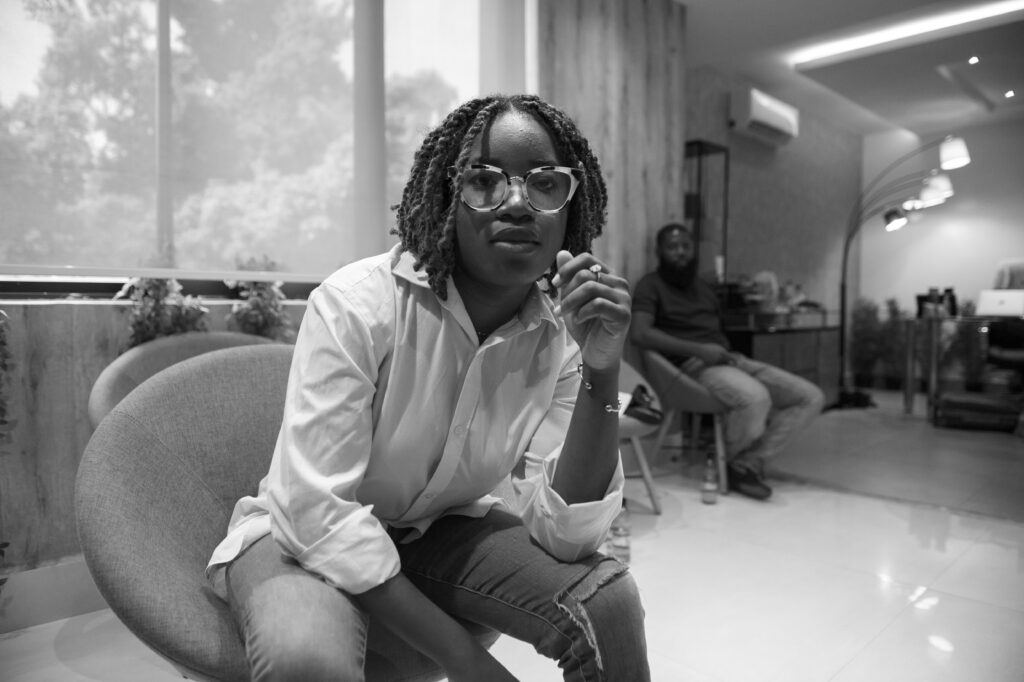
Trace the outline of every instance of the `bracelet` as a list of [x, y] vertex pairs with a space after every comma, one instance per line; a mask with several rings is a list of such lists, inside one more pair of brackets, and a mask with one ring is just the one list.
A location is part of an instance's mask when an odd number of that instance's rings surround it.
[[577, 367], [577, 372], [581, 379], [582, 384], [587, 391], [591, 391], [593, 387], [592, 383], [588, 382], [583, 376], [583, 363], [579, 363]]
[[[604, 411], [610, 413], [618, 413], [621, 409], [621, 400], [616, 399], [615, 403], [606, 403], [603, 407]], [[583, 363], [579, 363], [577, 367], [577, 372], [580, 376], [583, 387], [589, 392], [593, 389], [592, 383], [587, 381], [583, 376]]]

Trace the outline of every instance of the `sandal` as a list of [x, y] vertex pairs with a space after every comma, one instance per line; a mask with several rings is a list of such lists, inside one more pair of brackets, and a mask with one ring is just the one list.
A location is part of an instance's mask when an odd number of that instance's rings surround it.
[[654, 398], [647, 390], [643, 384], [638, 384], [632, 393], [630, 402], [623, 414], [648, 424], [659, 424], [663, 418], [663, 413], [659, 410], [653, 407]]

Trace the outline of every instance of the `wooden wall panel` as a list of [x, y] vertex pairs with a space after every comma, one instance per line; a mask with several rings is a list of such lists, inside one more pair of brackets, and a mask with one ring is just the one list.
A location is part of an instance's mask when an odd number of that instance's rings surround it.
[[[129, 337], [128, 322], [129, 304], [106, 301], [0, 301], [0, 308], [10, 317], [9, 344], [12, 364], [5, 385], [9, 419], [16, 422], [10, 443], [0, 445], [0, 541], [10, 542], [3, 565], [4, 572], [41, 566], [79, 553], [74, 516], [74, 484], [79, 460], [92, 430], [87, 415], [88, 395], [97, 376], [117, 356]], [[225, 330], [230, 303], [204, 303], [210, 310], [208, 321], [211, 330]], [[296, 324], [301, 320], [305, 304], [298, 302], [288, 305], [289, 314]]]
[[606, 234], [595, 243], [594, 252], [633, 283], [654, 266], [653, 235], [664, 222], [682, 219], [685, 107], [685, 8], [673, 0], [543, 0], [539, 5], [538, 32], [539, 54], [539, 95], [571, 114], [588, 138], [601, 163], [609, 191], [608, 222]]
[[0, 304], [10, 319], [9, 345], [12, 355], [11, 379], [6, 383], [9, 414], [16, 422], [10, 443], [4, 446], [0, 458], [0, 539], [10, 542], [5, 561], [8, 567], [31, 567], [78, 552], [73, 509], [74, 478], [80, 456], [91, 430], [85, 409], [91, 384], [127, 337], [126, 307], [106, 305], [34, 303]]

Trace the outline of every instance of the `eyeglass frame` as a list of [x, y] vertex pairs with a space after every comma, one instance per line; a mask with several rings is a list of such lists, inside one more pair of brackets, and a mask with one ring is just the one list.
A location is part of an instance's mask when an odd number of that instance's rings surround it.
[[[477, 208], [468, 203], [463, 195], [464, 185], [460, 186], [459, 197], [460, 201], [469, 209], [476, 212], [485, 212], [494, 211], [501, 207], [509, 197], [512, 191], [513, 180], [518, 180], [522, 187], [522, 195], [531, 209], [539, 213], [548, 214], [554, 214], [563, 211], [570, 203], [582, 181], [583, 169], [563, 166], [547, 165], [537, 167], [529, 170], [519, 176], [511, 176], [503, 169], [494, 165], [476, 163], [467, 165], [465, 169], [480, 169], [498, 172], [506, 179], [506, 190], [500, 201], [494, 206], [490, 208]], [[529, 197], [529, 193], [526, 189], [528, 176], [541, 171], [553, 171], [564, 173], [569, 176], [571, 184], [565, 201], [558, 209], [542, 209], [535, 206]], [[455, 166], [450, 166], [448, 170], [449, 176], [453, 179], [458, 175], [459, 169]]]

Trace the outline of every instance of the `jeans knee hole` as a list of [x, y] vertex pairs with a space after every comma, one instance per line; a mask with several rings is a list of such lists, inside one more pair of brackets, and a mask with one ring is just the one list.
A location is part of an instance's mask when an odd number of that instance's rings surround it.
[[602, 561], [575, 583], [556, 595], [555, 604], [571, 621], [583, 635], [588, 646], [594, 653], [595, 664], [598, 670], [604, 672], [604, 667], [596, 631], [591, 615], [587, 608], [587, 602], [603, 588], [628, 573], [628, 566], [610, 559]]

